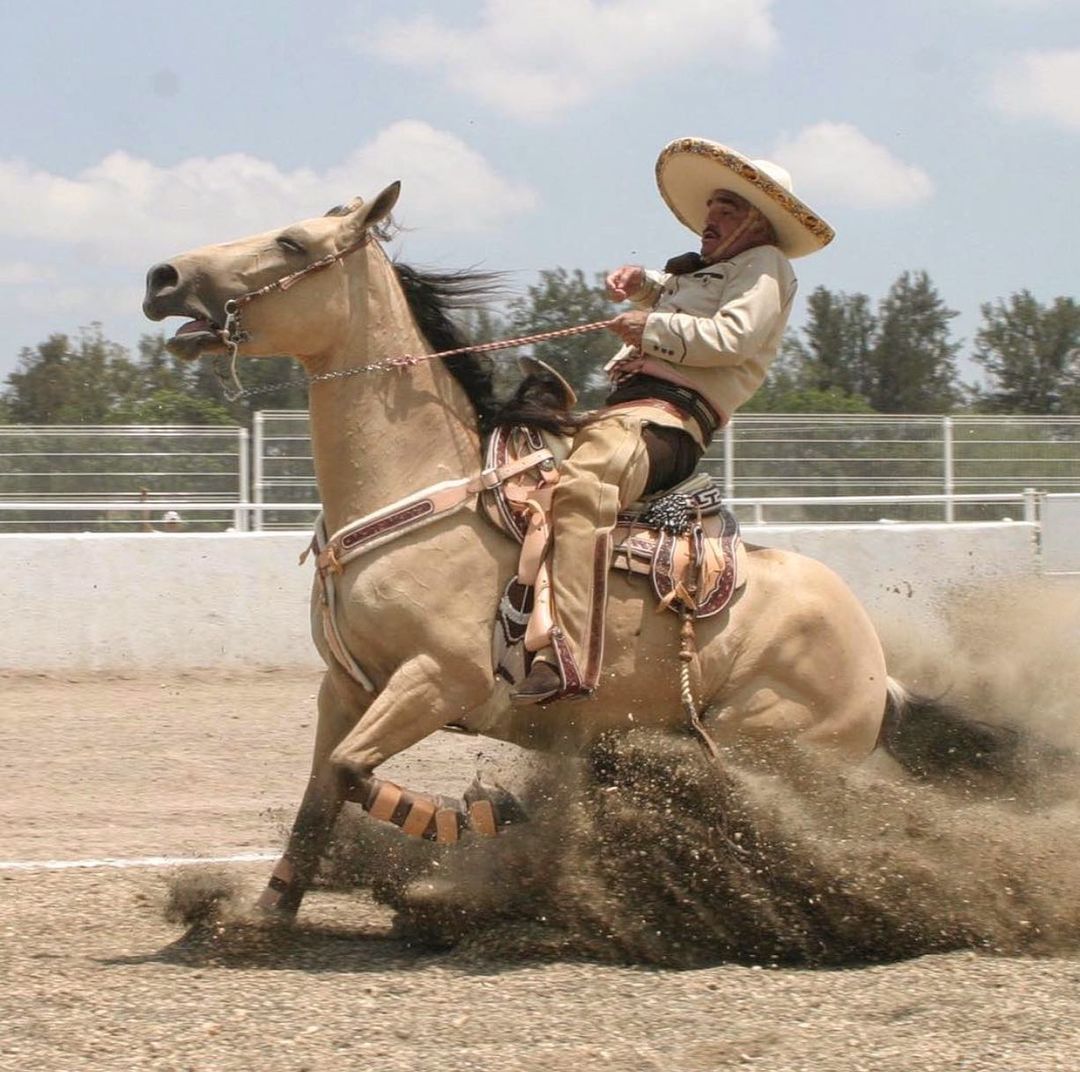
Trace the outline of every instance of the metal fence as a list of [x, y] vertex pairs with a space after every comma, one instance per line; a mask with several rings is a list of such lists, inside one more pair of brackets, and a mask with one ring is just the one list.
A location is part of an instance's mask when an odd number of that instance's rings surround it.
[[237, 507], [250, 498], [249, 462], [250, 438], [246, 429], [227, 426], [0, 426], [0, 532], [125, 531], [190, 528], [208, 531], [247, 527], [247, 512]]
[[726, 497], [759, 522], [787, 523], [895, 521], [970, 521], [1017, 517], [1016, 505], [1029, 489], [1047, 493], [1080, 491], [1080, 417], [944, 417], [835, 415], [740, 415], [715, 439], [702, 463], [724, 484]]
[[[255, 504], [252, 524], [257, 530], [305, 527], [311, 527], [318, 511], [318, 493], [313, 464], [308, 413], [304, 411], [284, 410], [266, 410], [256, 413], [253, 424], [253, 497]], [[310, 504], [309, 511], [285, 510], [282, 505]]]
[[[1036, 493], [1080, 492], [1080, 417], [904, 417], [833, 415], [739, 415], [712, 443], [702, 465], [717, 477], [742, 520], [775, 523], [839, 523], [893, 521], [958, 521], [1033, 518]], [[161, 526], [166, 510], [180, 511], [185, 529], [293, 529], [309, 527], [318, 509], [307, 413], [302, 411], [262, 411], [256, 415], [250, 449], [246, 431], [239, 428], [158, 426], [129, 427], [0, 426], [0, 531], [132, 530]]]

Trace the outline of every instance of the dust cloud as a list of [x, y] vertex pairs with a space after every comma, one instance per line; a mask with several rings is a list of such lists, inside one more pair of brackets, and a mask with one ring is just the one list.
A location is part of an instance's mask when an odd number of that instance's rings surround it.
[[833, 765], [818, 756], [792, 755], [782, 776], [728, 751], [719, 766], [710, 764], [694, 741], [639, 731], [606, 742], [582, 761], [554, 760], [536, 765], [521, 795], [531, 820], [491, 840], [469, 836], [456, 847], [429, 846], [351, 813], [341, 820], [323, 880], [336, 886], [362, 883], [397, 912], [396, 934], [414, 945], [452, 947], [455, 957], [493, 959], [582, 958], [687, 968], [714, 963], [837, 965], [883, 962], [962, 947], [1004, 954], [1048, 955], [1080, 948], [1080, 781], [1068, 754], [1079, 751], [1080, 603], [1075, 588], [1046, 586], [955, 599], [948, 610], [949, 648], [926, 651], [914, 632], [886, 636], [892, 674], [922, 694], [942, 695], [971, 718], [1014, 725], [1031, 745], [1011, 784], [990, 790], [975, 783], [934, 784], [912, 778], [881, 753], [859, 767]]
[[[944, 611], [949, 646], [925, 650], [919, 629], [886, 637], [891, 673], [923, 694], [942, 696], [971, 718], [1015, 726], [1029, 743], [1028, 760], [1010, 787], [936, 786], [913, 780], [880, 755], [859, 768], [831, 766], [819, 757], [795, 756], [782, 777], [760, 772], [730, 752], [718, 771], [693, 743], [639, 732], [607, 743], [585, 762], [548, 766], [525, 792], [533, 821], [491, 842], [477, 840], [453, 854], [431, 850], [431, 878], [420, 878], [416, 855], [397, 881], [384, 872], [374, 884], [420, 940], [442, 941], [466, 952], [517, 957], [577, 955], [631, 962], [688, 966], [728, 959], [756, 963], [842, 964], [883, 961], [957, 948], [1046, 955], [1080, 946], [1080, 784], [1064, 753], [1080, 751], [1080, 597], [1067, 579], [953, 597]], [[369, 851], [361, 872], [372, 875], [382, 854]]]

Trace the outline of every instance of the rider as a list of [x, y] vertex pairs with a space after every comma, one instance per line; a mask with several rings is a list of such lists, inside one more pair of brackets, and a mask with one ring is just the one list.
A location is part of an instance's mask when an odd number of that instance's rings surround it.
[[713, 435], [757, 391], [778, 351], [797, 287], [789, 259], [818, 251], [833, 238], [833, 229], [792, 194], [789, 173], [771, 162], [749, 159], [722, 144], [686, 137], [670, 143], [660, 155], [655, 169], [661, 195], [679, 220], [701, 237], [700, 251], [673, 258], [662, 273], [627, 264], [606, 277], [609, 296], [635, 306], [615, 318], [609, 327], [625, 343], [605, 367], [615, 386], [604, 405], [577, 433], [554, 493], [552, 505], [553, 545], [549, 560], [554, 621], [549, 646], [538, 652], [528, 675], [512, 695], [516, 703], [537, 703], [594, 691], [602, 662], [607, 578], [613, 530], [619, 509], [644, 496], [673, 487], [690, 476]]

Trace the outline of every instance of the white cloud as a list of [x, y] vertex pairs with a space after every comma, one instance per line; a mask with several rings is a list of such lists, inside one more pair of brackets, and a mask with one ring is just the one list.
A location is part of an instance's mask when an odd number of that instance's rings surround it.
[[656, 64], [671, 72], [702, 58], [721, 60], [728, 67], [758, 62], [772, 53], [777, 39], [770, 12], [772, 0], [681, 0], [676, 9], [652, 0], [563, 0], [556, 6], [535, 0], [485, 0], [476, 28], [462, 29], [425, 14], [413, 19], [386, 19], [371, 35], [357, 39], [357, 48], [422, 72], [438, 71], [449, 86], [517, 119], [549, 120], [604, 91], [613, 91], [646, 76]]
[[1027, 12], [1043, 8], [1055, 6], [1059, 4], [1064, 5], [1074, 0], [969, 0], [975, 7], [982, 7], [987, 6], [1012, 11]]
[[24, 261], [0, 262], [0, 286], [24, 286], [47, 281], [55, 277], [55, 273], [51, 268], [34, 264]]
[[819, 201], [842, 202], [847, 206], [862, 208], [882, 208], [903, 207], [919, 203], [930, 197], [933, 191], [932, 180], [922, 169], [899, 160], [886, 148], [872, 141], [851, 124], [823, 122], [806, 128], [793, 138], [781, 140], [774, 149], [775, 160], [791, 172], [796, 193], [812, 203]]
[[1080, 48], [1038, 51], [1034, 50], [1016, 54], [998, 70], [991, 88], [992, 100], [1003, 114], [1019, 119], [1030, 118], [1048, 120], [1072, 130], [1080, 130]]
[[38, 315], [44, 314], [73, 317], [82, 323], [109, 318], [120, 317], [139, 309], [143, 295], [143, 287], [136, 285], [84, 285], [75, 284], [45, 289], [29, 289], [15, 296], [14, 307], [23, 312]]
[[357, 195], [371, 196], [390, 180], [404, 180], [398, 215], [409, 224], [436, 232], [482, 230], [535, 207], [536, 195], [529, 187], [505, 180], [478, 154], [457, 138], [421, 122], [405, 120], [393, 124], [340, 163], [322, 172], [304, 168], [284, 172], [273, 163], [240, 153], [211, 158], [191, 158], [165, 168], [118, 150], [73, 178], [32, 169], [20, 160], [0, 161], [0, 235], [10, 239], [45, 240], [69, 246], [81, 244], [112, 261], [139, 263], [195, 245], [223, 240], [314, 216]]

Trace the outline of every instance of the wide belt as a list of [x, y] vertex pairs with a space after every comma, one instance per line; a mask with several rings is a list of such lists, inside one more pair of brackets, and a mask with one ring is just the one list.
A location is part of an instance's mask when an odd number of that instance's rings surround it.
[[710, 441], [722, 422], [719, 416], [710, 404], [696, 391], [653, 376], [639, 373], [609, 395], [605, 403], [605, 409], [615, 408], [631, 402], [646, 402], [666, 410], [683, 419], [692, 419], [698, 426], [705, 444]]

